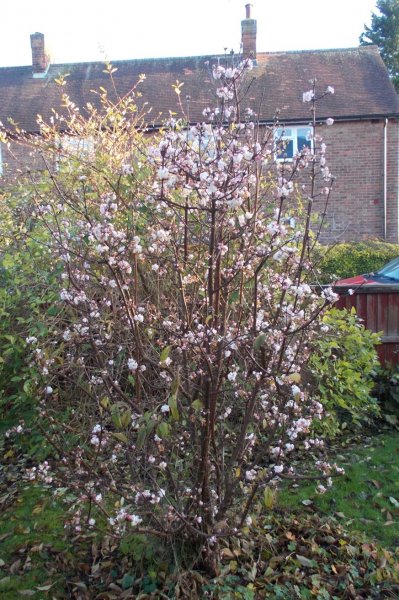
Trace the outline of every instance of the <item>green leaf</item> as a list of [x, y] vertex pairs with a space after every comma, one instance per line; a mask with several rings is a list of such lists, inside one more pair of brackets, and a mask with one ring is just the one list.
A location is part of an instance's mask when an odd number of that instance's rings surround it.
[[121, 417], [119, 410], [119, 409], [114, 407], [111, 411], [111, 417], [114, 424], [118, 429], [122, 428], [122, 424]]
[[238, 302], [240, 296], [239, 291], [235, 291], [231, 293], [228, 300], [229, 304], [232, 304]]
[[15, 262], [15, 258], [10, 254], [5, 254], [2, 261], [3, 266], [8, 269], [8, 268], [12, 268], [16, 264]]
[[144, 415], [142, 419], [144, 419], [145, 424], [142, 424], [139, 430], [137, 438], [137, 442], [136, 444], [139, 449], [143, 447], [147, 437], [151, 434], [157, 424], [151, 419], [153, 412], [147, 411]]
[[112, 435], [114, 438], [126, 444], [128, 444], [128, 439], [126, 435], [124, 433], [120, 432], [113, 432]]
[[257, 337], [254, 342], [254, 348], [255, 350], [259, 350], [263, 345], [266, 340], [266, 334], [263, 333], [258, 336]]
[[176, 377], [173, 381], [171, 387], [171, 392], [173, 396], [177, 397], [177, 393], [180, 385], [180, 379], [179, 372]]
[[100, 400], [100, 405], [104, 408], [108, 408], [110, 403], [110, 402], [108, 397], [105, 397]]
[[144, 427], [142, 427], [139, 431], [137, 436], [137, 440], [136, 444], [138, 449], [139, 449], [143, 448], [147, 434], [147, 429]]
[[157, 428], [157, 435], [162, 438], [168, 438], [170, 435], [170, 428], [169, 424], [165, 421], [159, 424]]
[[168, 401], [168, 404], [171, 410], [171, 414], [173, 419], [176, 421], [180, 420], [179, 419], [179, 413], [177, 405], [177, 401], [176, 396], [171, 396]]
[[121, 584], [122, 588], [125, 590], [131, 587], [132, 587], [133, 583], [134, 583], [135, 579], [132, 575], [126, 574], [125, 574], [122, 579]]
[[126, 428], [130, 425], [132, 417], [131, 411], [130, 410], [126, 410], [121, 417], [121, 425]]
[[160, 362], [164, 362], [169, 356], [171, 349], [171, 348], [169, 345], [162, 350], [160, 357]]
[[275, 493], [273, 489], [267, 486], [264, 490], [263, 499], [264, 504], [267, 509], [272, 509], [275, 501]]
[[203, 408], [203, 404], [201, 400], [200, 399], [196, 399], [196, 400], [192, 402], [191, 407], [195, 410], [201, 410]]

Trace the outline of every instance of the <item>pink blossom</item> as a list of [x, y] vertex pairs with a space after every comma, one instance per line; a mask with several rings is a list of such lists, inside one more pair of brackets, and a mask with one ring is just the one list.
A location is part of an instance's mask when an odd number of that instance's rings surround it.
[[310, 102], [314, 98], [314, 94], [313, 90], [309, 90], [311, 91], [304, 92], [303, 95], [303, 102]]

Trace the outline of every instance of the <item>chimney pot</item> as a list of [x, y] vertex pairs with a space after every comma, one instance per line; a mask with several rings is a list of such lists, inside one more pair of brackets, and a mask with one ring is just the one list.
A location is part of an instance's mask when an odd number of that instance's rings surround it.
[[49, 59], [48, 55], [45, 50], [44, 38], [44, 34], [37, 32], [30, 36], [31, 43], [32, 57], [32, 62], [33, 76], [36, 77], [44, 76], [46, 74], [49, 64]]
[[253, 5], [249, 3], [245, 5], [246, 13], [246, 19], [251, 19], [251, 9], [253, 6]]

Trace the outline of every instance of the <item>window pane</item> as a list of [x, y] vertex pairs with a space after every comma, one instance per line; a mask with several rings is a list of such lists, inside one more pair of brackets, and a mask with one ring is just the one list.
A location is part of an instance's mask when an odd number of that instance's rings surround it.
[[278, 128], [276, 131], [276, 135], [277, 139], [282, 138], [288, 137], [292, 137], [292, 129], [290, 128]]
[[311, 140], [307, 138], [310, 132], [310, 129], [300, 128], [297, 131], [297, 147], [298, 151], [300, 151], [305, 147], [311, 149]]
[[291, 139], [285, 139], [281, 141], [281, 151], [277, 154], [277, 158], [280, 159], [289, 158], [293, 158], [293, 140]]

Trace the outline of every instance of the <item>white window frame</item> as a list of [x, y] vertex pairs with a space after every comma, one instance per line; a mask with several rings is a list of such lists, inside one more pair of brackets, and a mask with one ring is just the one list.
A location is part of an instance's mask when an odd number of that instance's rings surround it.
[[[293, 145], [292, 156], [279, 156], [282, 152], [276, 147], [276, 160], [280, 162], [286, 161], [284, 162], [292, 161], [298, 152], [299, 152], [303, 149], [298, 147], [298, 131], [306, 132], [306, 137], [312, 133], [312, 127], [308, 125], [287, 125], [276, 128], [275, 135], [275, 140], [276, 144], [281, 144], [285, 141], [292, 141]], [[311, 152], [313, 152], [313, 140], [311, 137], [309, 140]]]

